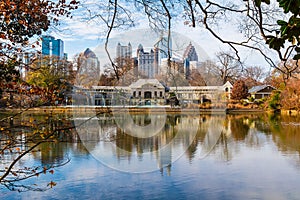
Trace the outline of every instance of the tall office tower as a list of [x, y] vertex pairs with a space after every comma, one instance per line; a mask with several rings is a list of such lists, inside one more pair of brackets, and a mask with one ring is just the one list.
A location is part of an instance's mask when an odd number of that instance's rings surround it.
[[75, 85], [81, 85], [81, 86], [89, 88], [90, 87], [98, 84], [101, 74], [100, 67], [100, 63], [96, 55], [91, 49], [87, 48], [84, 52], [80, 53], [77, 59], [77, 72], [76, 76]]
[[147, 77], [148, 78], [154, 78], [157, 74], [158, 76], [158, 49], [156, 48], [150, 50], [150, 52], [145, 52], [142, 45], [140, 44], [138, 47], [137, 52], [138, 70], [139, 75], [143, 75]]
[[198, 56], [194, 46], [190, 43], [187, 47], [183, 55], [183, 59], [187, 59], [187, 57], [189, 61], [198, 61]]
[[84, 66], [90, 69], [93, 68], [95, 71], [94, 72], [100, 75], [100, 63], [97, 56], [96, 55], [91, 49], [88, 48], [84, 51], [83, 56], [85, 60], [85, 65], [87, 66]]
[[[132, 47], [130, 43], [130, 41], [127, 46], [122, 46], [119, 42], [117, 45], [116, 50], [116, 54], [115, 63], [118, 67], [122, 68], [126, 71], [127, 71], [134, 68], [135, 67], [134, 63], [134, 59], [132, 57]], [[135, 71], [137, 71], [136, 68]]]
[[154, 44], [154, 47], [158, 49], [158, 58], [159, 66], [161, 63], [161, 59], [167, 58], [170, 57], [171, 59], [172, 55], [172, 41], [171, 37], [163, 36], [161, 36], [158, 41]]
[[42, 36], [42, 55], [53, 56], [55, 56], [59, 58], [60, 59], [64, 59], [64, 42], [60, 39], [56, 39], [52, 36]]
[[190, 62], [188, 58], [185, 58], [184, 61], [184, 73], [185, 79], [189, 80], [190, 79], [191, 71], [190, 66]]
[[116, 51], [116, 57], [119, 58], [132, 58], [132, 47], [130, 43], [130, 41], [127, 46], [123, 46], [119, 43], [118, 43]]
[[39, 59], [40, 55], [36, 52], [34, 51], [32, 52], [26, 52], [18, 53], [17, 56], [18, 60], [20, 64], [18, 68], [19, 68], [20, 76], [23, 80], [25, 80], [28, 72], [29, 70], [29, 66], [35, 61], [33, 60]]

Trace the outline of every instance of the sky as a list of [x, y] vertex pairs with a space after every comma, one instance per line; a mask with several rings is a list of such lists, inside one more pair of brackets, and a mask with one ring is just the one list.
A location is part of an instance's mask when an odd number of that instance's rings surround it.
[[[104, 34], [105, 27], [99, 21], [90, 21], [77, 14], [73, 19], [67, 18], [63, 19], [62, 24], [60, 27], [53, 29], [45, 33], [51, 35], [64, 41], [64, 48], [66, 53], [68, 53], [68, 59], [72, 60], [75, 55], [82, 52], [87, 48], [89, 48], [94, 51], [100, 60], [101, 68], [107, 63], [109, 62], [104, 50]], [[200, 61], [205, 61], [205, 59], [209, 59], [216, 60], [216, 53], [222, 51], [228, 51], [229, 47], [221, 43], [203, 28], [199, 27], [193, 28], [183, 24], [185, 23], [179, 20], [173, 23], [173, 35], [181, 36], [176, 39], [179, 43], [186, 42], [186, 47], [190, 41], [196, 48]], [[145, 47], [153, 47], [154, 42], [158, 40], [159, 36], [151, 33], [149, 29], [147, 18], [139, 19], [136, 26], [128, 29], [117, 30], [113, 30], [108, 44], [110, 53], [114, 56], [117, 43], [121, 42], [122, 45], [131, 42], [133, 48], [133, 52], [135, 52], [137, 47], [140, 43]], [[241, 52], [242, 61], [245, 61], [246, 65], [251, 66], [264, 66], [265, 68], [269, 68], [268, 64], [266, 63], [261, 55], [248, 49], [240, 49], [242, 53]], [[228, 24], [218, 30], [224, 38], [237, 40], [242, 39], [242, 34], [231, 25], [231, 22], [227, 22]], [[93, 0], [89, 0], [93, 8]], [[80, 9], [75, 12], [81, 12]], [[175, 43], [174, 38], [172, 43]]]

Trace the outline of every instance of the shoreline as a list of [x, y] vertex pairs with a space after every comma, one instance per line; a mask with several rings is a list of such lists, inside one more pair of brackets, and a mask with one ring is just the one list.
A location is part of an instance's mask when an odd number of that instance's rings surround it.
[[44, 107], [39, 107], [20, 109], [22, 108], [0, 108], [0, 114], [9, 115], [18, 115], [18, 113], [41, 114], [62, 114], [66, 115], [81, 114], [106, 114], [129, 113], [134, 114], [153, 113], [162, 114], [160, 113], [171, 114], [191, 114], [195, 115], [200, 114], [215, 115], [219, 115], [228, 114], [230, 115], [247, 114], [251, 115], [256, 114], [277, 114], [289, 116], [300, 116], [300, 111], [294, 110], [281, 110], [277, 112], [270, 110], [261, 109], [253, 108], [222, 108], [224, 109], [216, 108], [187, 108], [163, 106], [159, 107], [113, 107], [91, 106], [81, 106], [83, 107], [75, 106], [77, 107], [69, 106], [46, 106]]
[[91, 106], [87, 107], [87, 106], [83, 107], [61, 106], [48, 106], [46, 107], [40, 107], [25, 109], [15, 108], [0, 108], [0, 112], [20, 112], [25, 111], [23, 112], [38, 113], [53, 113], [57, 114], [62, 113], [67, 113], [72, 114], [72, 112], [93, 113], [97, 112], [98, 113], [122, 113], [126, 112], [135, 113], [143, 113], [147, 112], [156, 113], [183, 113], [204, 114], [236, 114], [240, 113], [244, 114], [249, 112], [250, 114], [257, 113], [264, 113], [268, 111], [262, 109], [244, 108], [233, 108], [235, 109], [229, 108], [192, 108], [170, 107], [166, 107], [168, 106], [162, 107], [111, 107]]

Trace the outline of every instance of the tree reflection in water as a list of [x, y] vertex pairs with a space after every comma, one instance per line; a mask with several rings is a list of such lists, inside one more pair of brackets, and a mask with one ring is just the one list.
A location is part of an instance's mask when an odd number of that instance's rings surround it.
[[[300, 118], [295, 116], [270, 115], [266, 114], [244, 115], [201, 115], [179, 114], [167, 114], [163, 128], [158, 133], [150, 137], [138, 137], [126, 133], [126, 131], [115, 122], [115, 117], [108, 114], [101, 114], [96, 117], [88, 121], [82, 126], [81, 132], [78, 136], [78, 130], [67, 129], [56, 133], [49, 141], [41, 144], [16, 165], [16, 168], [23, 169], [27, 168], [31, 170], [36, 167], [40, 167], [40, 171], [43, 175], [43, 167], [57, 167], [62, 165], [68, 161], [68, 152], [75, 151], [85, 154], [90, 153], [95, 156], [99, 156], [99, 150], [105, 150], [100, 156], [107, 155], [107, 157], [100, 161], [107, 165], [118, 169], [118, 163], [128, 171], [142, 168], [154, 170], [146, 167], [150, 166], [163, 171], [165, 168], [170, 174], [172, 163], [182, 155], [191, 162], [211, 156], [225, 162], [229, 162], [240, 153], [241, 149], [245, 146], [256, 149], [262, 148], [266, 143], [267, 140], [273, 141], [278, 150], [290, 158], [298, 169], [300, 166]], [[16, 137], [20, 142], [18, 147], [18, 151], [26, 151], [34, 140], [39, 140], [39, 137], [29, 137], [31, 132], [25, 124], [22, 130], [12, 129], [8, 132], [1, 132], [0, 135], [1, 140], [0, 144], [3, 151], [1, 155], [0, 168], [0, 172], [4, 173], [6, 167], [17, 155], [16, 148], [12, 151], [4, 150], [5, 142], [12, 137]], [[50, 130], [60, 126], [65, 127], [72, 126], [72, 120], [68, 120], [67, 117], [57, 116], [51, 118], [47, 115], [41, 115], [37, 116], [29, 115], [24, 117], [23, 121], [30, 121], [30, 118], [34, 117], [37, 124], [43, 124], [44, 127], [35, 127], [35, 129]], [[152, 123], [154, 118], [141, 114], [132, 114], [132, 118], [134, 123], [139, 126], [146, 126]], [[30, 164], [30, 158], [36, 161], [33, 167]], [[12, 173], [10, 177], [18, 182], [17, 178]], [[84, 121], [87, 119], [83, 118], [78, 121]], [[10, 190], [15, 186], [9, 185]], [[23, 185], [26, 189], [33, 189]], [[8, 183], [1, 182], [2, 186]], [[37, 123], [41, 121], [48, 123]], [[22, 119], [17, 123], [21, 124]], [[195, 130], [195, 134], [191, 133]]]
[[[56, 183], [51, 181], [45, 188], [38, 185], [31, 185], [21, 184], [28, 179], [49, 173], [53, 174], [55, 168], [65, 165], [70, 161], [69, 158], [61, 155], [62, 150], [60, 149], [61, 145], [57, 145], [58, 143], [67, 142], [74, 142], [78, 141], [78, 135], [70, 129], [71, 125], [70, 121], [65, 118], [65, 116], [48, 114], [43, 115], [22, 113], [22, 114], [9, 117], [9, 123], [7, 124], [7, 116], [1, 116], [0, 125], [1, 129], [0, 138], [0, 184], [11, 190], [16, 190], [20, 192], [31, 190], [35, 190], [42, 191], [53, 187]], [[36, 160], [37, 156], [39, 161], [37, 165], [30, 162], [31, 157]]]

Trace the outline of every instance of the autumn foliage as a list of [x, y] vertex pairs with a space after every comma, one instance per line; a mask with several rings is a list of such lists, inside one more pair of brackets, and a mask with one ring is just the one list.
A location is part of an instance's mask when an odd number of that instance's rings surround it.
[[248, 89], [244, 81], [243, 80], [239, 80], [235, 82], [233, 86], [232, 91], [231, 98], [235, 100], [241, 100], [247, 98], [248, 94]]
[[300, 90], [299, 88], [300, 80], [295, 78], [294, 78], [287, 80], [285, 87], [282, 91], [281, 93], [281, 97], [280, 101], [282, 108], [286, 109], [287, 110], [299, 110], [300, 108]]
[[45, 0], [2, 0], [0, 3], [0, 38], [5, 40], [9, 40], [13, 45], [16, 43], [22, 44], [26, 44], [31, 37], [35, 35], [41, 35], [42, 31], [46, 31], [50, 27], [51, 22], [56, 23], [58, 22], [58, 16], [70, 16], [70, 11], [76, 9], [79, 2], [75, 0], [72, 0], [69, 4], [64, 0], [55, 1]]

